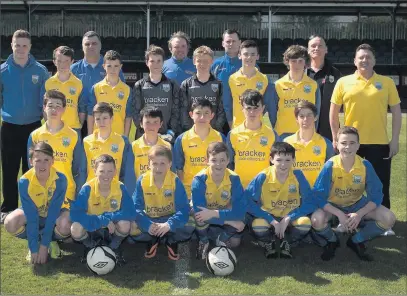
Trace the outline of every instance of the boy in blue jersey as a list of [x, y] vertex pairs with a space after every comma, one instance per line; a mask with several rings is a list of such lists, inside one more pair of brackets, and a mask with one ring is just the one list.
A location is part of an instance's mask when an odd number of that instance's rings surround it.
[[307, 216], [317, 209], [317, 205], [312, 202], [312, 191], [309, 184], [301, 171], [293, 169], [295, 157], [295, 148], [289, 144], [284, 142], [277, 142], [273, 144], [271, 152], [271, 161], [273, 165], [259, 173], [252, 181], [246, 190], [249, 200], [248, 211], [254, 218], [252, 224], [252, 228], [254, 235], [257, 239], [260, 246], [264, 247], [264, 253], [267, 258], [274, 258], [278, 257], [287, 258], [292, 258], [291, 245], [298, 242], [307, 235], [311, 228], [311, 220]]
[[21, 177], [18, 184], [22, 207], [11, 212], [5, 219], [5, 227], [6, 231], [20, 238], [24, 238], [28, 240], [29, 252], [27, 256], [27, 260], [34, 264], [42, 264], [46, 263], [48, 256], [50, 252], [52, 259], [60, 255], [60, 251], [57, 242], [52, 240], [65, 238], [60, 236], [61, 231], [55, 223], [60, 216], [61, 210], [67, 188], [67, 179], [62, 173], [58, 172], [53, 168], [54, 156], [54, 152], [51, 146], [45, 142], [41, 141], [29, 150], [29, 158], [32, 168]]
[[316, 233], [327, 241], [321, 258], [326, 261], [332, 259], [335, 255], [335, 251], [339, 244], [338, 239], [327, 222], [334, 216], [338, 217], [340, 223], [344, 230], [352, 234], [347, 241], [347, 245], [362, 261], [373, 261], [372, 256], [366, 252], [365, 242], [383, 234], [386, 230], [391, 228], [395, 222], [395, 214], [381, 204], [383, 197], [382, 184], [370, 162], [356, 154], [360, 145], [358, 132], [356, 128], [345, 126], [339, 129], [337, 137], [338, 141], [337, 146], [339, 153], [326, 162], [315, 183], [314, 190], [318, 200], [319, 208], [312, 216], [312, 225]]
[[208, 167], [203, 170], [196, 175], [192, 183], [192, 201], [195, 214], [196, 227], [199, 238], [199, 241], [196, 255], [197, 259], [206, 259], [209, 246], [209, 240], [216, 241], [216, 245], [227, 245], [231, 247], [236, 247], [240, 244], [241, 234], [245, 226], [243, 221], [246, 213], [246, 204], [244, 198], [244, 191], [238, 175], [227, 168], [230, 159], [227, 146], [222, 142], [214, 142], [209, 145], [207, 151], [207, 159]]
[[122, 241], [129, 234], [130, 228], [130, 222], [136, 218], [136, 212], [130, 196], [127, 191], [124, 185], [115, 178], [116, 174], [116, 166], [114, 158], [106, 154], [102, 154], [95, 161], [95, 177], [84, 185], [78, 195], [76, 200], [71, 204], [71, 219], [73, 223], [71, 227], [72, 238], [77, 241], [81, 242], [85, 247], [84, 259], [89, 250], [100, 243], [107, 244], [116, 254], [119, 263], [124, 263], [124, 260], [119, 249]]
[[170, 170], [172, 158], [171, 150], [167, 146], [159, 145], [155, 145], [148, 152], [150, 170], [145, 173], [138, 179], [135, 191], [133, 195], [133, 199], [137, 212], [137, 216], [131, 227], [129, 242], [143, 242], [147, 243], [146, 251], [144, 255], [147, 259], [155, 257], [158, 247], [161, 241], [165, 242], [168, 252], [169, 259], [174, 260], [179, 260], [180, 256], [178, 252], [178, 243], [189, 239], [194, 231], [194, 227], [185, 224], [188, 222], [190, 209], [187, 196], [183, 185], [178, 177]]

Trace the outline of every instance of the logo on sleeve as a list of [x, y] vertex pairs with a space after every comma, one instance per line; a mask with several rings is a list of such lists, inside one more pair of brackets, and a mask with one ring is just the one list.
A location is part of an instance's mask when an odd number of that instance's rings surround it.
[[379, 90], [383, 89], [382, 88], [382, 83], [380, 82], [375, 82], [375, 87]]
[[311, 91], [311, 86], [309, 85], [305, 85], [303, 89], [305, 93], [310, 93]]
[[70, 144], [70, 139], [67, 137], [63, 137], [62, 140], [62, 144], [64, 147], [68, 147]]
[[225, 190], [223, 192], [222, 190], [221, 197], [223, 200], [227, 200], [229, 197], [229, 192]]
[[115, 210], [118, 208], [118, 203], [116, 199], [111, 199], [110, 203], [110, 207]]
[[70, 87], [69, 90], [70, 95], [75, 95], [76, 93], [76, 89], [74, 87]]
[[112, 144], [111, 146], [111, 150], [113, 153], [117, 153], [119, 149], [118, 145], [116, 144]]
[[256, 83], [256, 89], [260, 91], [263, 87], [263, 82], [260, 81]]
[[170, 84], [166, 83], [168, 84], [163, 84], [162, 87], [163, 91], [168, 92], [170, 91]]
[[320, 155], [321, 153], [321, 147], [319, 146], [314, 146], [313, 149], [313, 153], [316, 155]]
[[164, 197], [168, 197], [167, 198], [172, 196], [172, 190], [167, 189], [167, 190], [164, 191]]
[[217, 92], [219, 87], [218, 84], [211, 84], [211, 87], [212, 91], [216, 93]]
[[260, 139], [260, 145], [265, 146], [268, 144], [268, 138], [264, 136], [263, 135]]
[[356, 184], [361, 184], [362, 180], [362, 176], [358, 175], [353, 175], [353, 183]]
[[121, 101], [124, 97], [124, 92], [123, 91], [119, 91], [117, 95], [117, 96]]
[[32, 80], [33, 84], [37, 84], [39, 80], [39, 75], [32, 75]]
[[293, 193], [297, 192], [296, 185], [294, 184], [289, 184], [289, 188], [288, 189], [289, 193]]

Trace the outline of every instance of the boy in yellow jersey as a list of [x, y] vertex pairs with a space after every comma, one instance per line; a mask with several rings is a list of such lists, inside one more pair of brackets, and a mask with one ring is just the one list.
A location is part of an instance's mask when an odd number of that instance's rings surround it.
[[358, 131], [353, 127], [344, 126], [340, 128], [337, 135], [339, 155], [332, 157], [324, 166], [314, 186], [314, 191], [317, 196], [319, 209], [311, 215], [312, 225], [316, 233], [327, 241], [321, 256], [322, 260], [329, 260], [334, 257], [336, 248], [340, 245], [338, 239], [327, 222], [334, 216], [338, 217], [340, 225], [351, 234], [347, 242], [347, 246], [358, 255], [361, 260], [372, 261], [372, 256], [366, 252], [365, 242], [381, 235], [395, 224], [395, 215], [388, 209], [381, 205], [383, 197], [382, 185], [371, 163], [356, 154], [360, 145]]
[[130, 143], [127, 138], [112, 131], [112, 123], [114, 119], [113, 113], [113, 108], [108, 103], [102, 102], [95, 105], [93, 109], [93, 115], [96, 128], [92, 134], [84, 138], [83, 142], [87, 166], [87, 182], [88, 182], [95, 177], [94, 170], [94, 165], [96, 160], [100, 155], [105, 154], [112, 156], [115, 160], [117, 168], [117, 177], [126, 187], [128, 191], [132, 193], [134, 191], [135, 181], [133, 168], [134, 158]]
[[[305, 100], [314, 104], [317, 108], [319, 114], [321, 99], [317, 83], [306, 75], [304, 71], [309, 63], [310, 59], [306, 48], [299, 45], [292, 45], [285, 51], [283, 59], [284, 63], [290, 71], [287, 74], [275, 82], [275, 88], [273, 96], [274, 107], [273, 111], [277, 113], [269, 117], [276, 119], [272, 124], [277, 134], [283, 139], [287, 136], [291, 135], [297, 131], [298, 127], [294, 114], [294, 108], [300, 101]], [[317, 126], [318, 122], [316, 120], [315, 125]]]
[[258, 91], [252, 90], [247, 90], [242, 94], [240, 103], [246, 120], [240, 125], [229, 132], [227, 142], [230, 152], [231, 162], [230, 166], [239, 176], [245, 189], [252, 179], [261, 171], [269, 167], [270, 163], [269, 157], [272, 146], [274, 142], [279, 141], [279, 137], [272, 129], [262, 122], [262, 115], [265, 109], [263, 96]]
[[53, 51], [53, 62], [57, 69], [57, 73], [46, 81], [42, 90], [42, 97], [44, 96], [45, 92], [52, 89], [60, 91], [66, 96], [67, 104], [66, 109], [62, 118], [64, 123], [79, 133], [86, 116], [87, 95], [89, 91], [84, 89], [81, 80], [71, 73], [70, 68], [74, 60], [74, 50], [66, 46], [60, 46]]
[[210, 122], [214, 116], [212, 103], [206, 99], [199, 99], [193, 103], [189, 114], [195, 124], [191, 129], [178, 136], [175, 142], [174, 149], [174, 167], [179, 177], [184, 184], [189, 200], [191, 197], [191, 186], [194, 176], [203, 169], [207, 167], [206, 151], [210, 143], [215, 142], [224, 142], [225, 140], [223, 135], [211, 127]]
[[301, 171], [292, 169], [295, 159], [295, 148], [289, 144], [284, 142], [277, 142], [273, 144], [271, 155], [271, 161], [273, 165], [259, 173], [252, 181], [247, 188], [247, 197], [249, 198], [248, 213], [252, 215], [254, 219], [251, 224], [254, 235], [258, 240], [259, 245], [265, 248], [264, 253], [267, 258], [292, 258], [291, 246], [298, 243], [301, 239], [305, 237], [311, 229], [311, 219], [306, 216], [317, 210], [317, 203], [312, 201], [312, 191], [309, 184]]
[[145, 255], [146, 258], [152, 258], [156, 255], [157, 249], [161, 241], [165, 242], [168, 252], [169, 259], [174, 260], [178, 260], [180, 256], [178, 252], [178, 243], [189, 239], [194, 231], [194, 227], [185, 224], [188, 222], [190, 209], [187, 196], [183, 185], [179, 178], [170, 170], [172, 159], [172, 155], [171, 151], [167, 146], [159, 145], [154, 145], [148, 153], [150, 170], [139, 177], [133, 197], [133, 200], [137, 213], [136, 221], [132, 223], [131, 228], [130, 236], [128, 240], [130, 243], [139, 242], [143, 242], [147, 243]]
[[270, 117], [275, 116], [276, 112], [272, 97], [274, 92], [274, 84], [268, 77], [257, 70], [256, 63], [259, 59], [259, 48], [255, 41], [251, 40], [247, 40], [241, 43], [238, 56], [242, 61], [242, 67], [235, 73], [229, 77], [229, 83], [224, 86], [223, 102], [227, 120], [231, 129], [236, 127], [243, 123], [245, 119], [241, 107], [240, 98], [244, 91], [249, 89], [256, 90], [264, 96], [264, 101], [269, 117], [271, 123], [275, 122], [275, 118]]
[[138, 139], [132, 143], [132, 150], [134, 154], [134, 169], [135, 175], [137, 179], [143, 174], [149, 170], [149, 165], [148, 152], [152, 146], [157, 145], [161, 145], [166, 146], [171, 150], [171, 144], [163, 139], [159, 136], [158, 132], [161, 127], [163, 123], [163, 115], [160, 109], [156, 107], [152, 106], [146, 106], [141, 110], [140, 115], [140, 127], [144, 130], [144, 134]]
[[104, 62], [103, 66], [106, 72], [106, 77], [101, 81], [93, 86], [90, 92], [88, 103], [88, 133], [89, 135], [93, 133], [94, 127], [93, 108], [96, 103], [103, 102], [109, 103], [112, 107], [114, 111], [114, 117], [115, 119], [112, 125], [112, 131], [124, 136], [128, 137], [130, 132], [132, 117], [132, 110], [131, 112], [132, 100], [131, 89], [125, 82], [120, 81], [120, 73], [122, 66], [122, 62], [120, 54], [112, 49], [106, 52], [104, 58]]
[[310, 185], [312, 187], [326, 161], [331, 158], [335, 154], [333, 149], [332, 142], [318, 134], [315, 129], [315, 125], [318, 115], [316, 106], [312, 103], [307, 101], [302, 101], [297, 104], [294, 110], [296, 120], [299, 126], [299, 130], [294, 134], [285, 138], [284, 141], [292, 145], [296, 150], [296, 156], [294, 165], [294, 169], [298, 169], [302, 171]]
[[29, 149], [29, 160], [32, 168], [21, 177], [18, 184], [22, 207], [8, 214], [4, 224], [6, 231], [20, 238], [24, 238], [28, 240], [29, 254], [26, 259], [35, 264], [45, 264], [49, 253], [53, 259], [60, 255], [60, 251], [58, 245], [54, 240], [65, 238], [65, 236], [61, 237], [60, 233], [70, 233], [70, 229], [61, 229], [57, 222], [60, 218], [61, 208], [64, 200], [67, 187], [67, 179], [62, 173], [58, 172], [53, 168], [54, 156], [54, 152], [51, 146], [42, 141]]
[[216, 243], [216, 245], [227, 245], [231, 247], [236, 247], [240, 244], [241, 238], [241, 234], [245, 227], [244, 221], [246, 210], [246, 202], [243, 188], [238, 175], [227, 168], [229, 161], [229, 156], [228, 149], [225, 143], [221, 142], [215, 142], [210, 144], [207, 150], [207, 159], [208, 167], [203, 170], [196, 175], [192, 183], [192, 202], [195, 215], [196, 227], [199, 239], [196, 255], [196, 259], [206, 259], [209, 247], [209, 239]]
[[[63, 216], [59, 222], [65, 225], [68, 229], [71, 224], [69, 217], [70, 202], [74, 200], [77, 193], [85, 182], [86, 178], [85, 173], [86, 165], [82, 142], [77, 132], [72, 129], [62, 121], [62, 117], [65, 111], [66, 103], [66, 98], [64, 94], [55, 90], [50, 90], [45, 93], [43, 104], [45, 113], [47, 117], [46, 123], [31, 133], [29, 137], [27, 146], [29, 148], [41, 141], [45, 141], [53, 148], [54, 154], [54, 168], [66, 176], [68, 183], [65, 199], [62, 208], [64, 209]], [[69, 235], [69, 233], [64, 233], [64, 235]]]
[[124, 238], [126, 238], [130, 231], [130, 221], [134, 221], [136, 217], [136, 212], [131, 197], [122, 183], [115, 178], [117, 174], [115, 160], [110, 155], [102, 154], [95, 160], [95, 177], [84, 185], [78, 195], [77, 199], [72, 203], [71, 212], [71, 219], [73, 223], [71, 227], [72, 238], [77, 241], [83, 243], [85, 248], [84, 259], [89, 250], [99, 244], [108, 245], [116, 254], [116, 258], [119, 264], [125, 263], [119, 248]]

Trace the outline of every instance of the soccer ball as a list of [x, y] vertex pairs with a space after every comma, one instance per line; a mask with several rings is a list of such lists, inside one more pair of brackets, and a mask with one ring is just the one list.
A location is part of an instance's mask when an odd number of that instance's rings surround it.
[[113, 250], [106, 246], [97, 246], [89, 251], [87, 255], [87, 268], [95, 274], [99, 275], [103, 275], [107, 274], [112, 271], [115, 267], [116, 263], [116, 256]]
[[216, 247], [211, 250], [208, 254], [206, 260], [206, 264], [209, 271], [213, 274], [219, 276], [226, 276], [231, 274], [234, 270], [236, 266], [237, 262], [236, 256], [232, 250], [226, 247], [222, 246], [220, 247]]

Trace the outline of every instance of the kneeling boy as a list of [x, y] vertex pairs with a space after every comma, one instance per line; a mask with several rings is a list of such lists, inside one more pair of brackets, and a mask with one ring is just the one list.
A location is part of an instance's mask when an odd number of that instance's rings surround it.
[[197, 174], [192, 183], [192, 201], [195, 214], [196, 226], [199, 238], [199, 242], [196, 255], [197, 259], [206, 259], [209, 246], [209, 239], [216, 241], [216, 245], [227, 245], [234, 248], [240, 244], [241, 234], [245, 226], [243, 221], [246, 211], [246, 204], [244, 198], [244, 191], [238, 175], [227, 168], [230, 159], [227, 146], [222, 142], [215, 142], [210, 144], [207, 150], [207, 157], [208, 167]]

